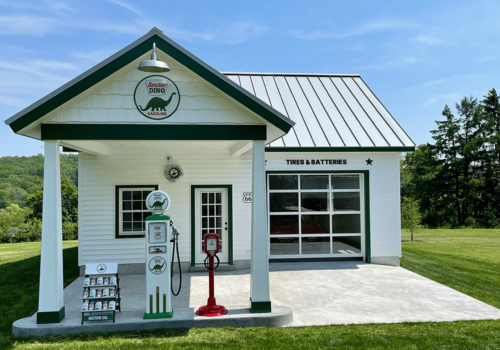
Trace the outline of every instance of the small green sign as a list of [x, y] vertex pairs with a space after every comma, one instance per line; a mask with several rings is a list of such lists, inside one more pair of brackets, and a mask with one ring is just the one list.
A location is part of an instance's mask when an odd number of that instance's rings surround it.
[[112, 314], [110, 315], [96, 315], [84, 316], [84, 321], [111, 321], [114, 319], [114, 315]]

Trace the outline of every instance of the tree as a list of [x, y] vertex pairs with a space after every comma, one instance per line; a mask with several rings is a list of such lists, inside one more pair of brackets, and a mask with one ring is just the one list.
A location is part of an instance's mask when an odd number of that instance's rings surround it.
[[419, 211], [419, 204], [417, 200], [410, 198], [406, 198], [402, 201], [401, 212], [401, 220], [402, 226], [410, 230], [411, 237], [411, 241], [413, 241], [413, 237], [414, 233], [417, 233], [417, 229], [421, 222], [421, 215]]
[[[74, 223], [78, 222], [78, 194], [75, 185], [68, 179], [63, 179], [61, 182], [61, 202], [63, 223], [69, 222]], [[26, 200], [26, 204], [32, 211], [28, 219], [35, 219], [42, 220], [43, 200], [43, 189], [42, 191], [38, 191], [31, 195]]]

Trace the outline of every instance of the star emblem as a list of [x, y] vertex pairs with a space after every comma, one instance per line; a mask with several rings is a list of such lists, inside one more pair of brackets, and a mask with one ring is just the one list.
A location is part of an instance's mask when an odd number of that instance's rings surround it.
[[365, 165], [372, 165], [373, 161], [373, 159], [372, 161], [369, 157], [367, 161], [366, 159], [366, 163], [368, 163]]

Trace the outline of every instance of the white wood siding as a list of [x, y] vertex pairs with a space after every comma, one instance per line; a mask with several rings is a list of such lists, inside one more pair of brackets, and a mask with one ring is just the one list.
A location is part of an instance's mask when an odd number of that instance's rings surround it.
[[[159, 189], [166, 191], [171, 196], [172, 204], [168, 212], [181, 234], [179, 242], [181, 261], [190, 262], [191, 232], [190, 214], [191, 208], [191, 185], [218, 184], [231, 184], [233, 188], [233, 234], [234, 260], [250, 260], [251, 218], [251, 205], [242, 202], [243, 192], [252, 192], [251, 156], [232, 157], [229, 151], [221, 150], [183, 150], [173, 149], [169, 152], [168, 147], [155, 147], [150, 152], [129, 147], [111, 148], [109, 157], [97, 157], [83, 153], [79, 154], [79, 220], [80, 230], [79, 253], [79, 265], [95, 262], [144, 263], [144, 238], [131, 238], [115, 239], [115, 185], [159, 185]], [[399, 174], [399, 153], [321, 153], [266, 153], [266, 171], [279, 170], [295, 171], [314, 170], [328, 171], [339, 170], [370, 170], [370, 191], [371, 253], [373, 257], [401, 256], [400, 203]], [[173, 156], [173, 163], [180, 164], [186, 173], [179, 183], [169, 183], [162, 174], [167, 162], [165, 157], [167, 153]], [[347, 159], [347, 165], [295, 166], [286, 165], [285, 159]], [[366, 165], [365, 160], [369, 157], [374, 160], [372, 166]]]
[[[341, 170], [353, 171], [358, 170], [369, 170], [370, 186], [370, 217], [371, 257], [401, 257], [400, 191], [399, 166], [399, 153], [357, 153], [353, 152], [345, 153], [267, 153], [266, 155], [266, 171], [275, 171], [282, 170], [298, 172], [308, 170], [328, 171]], [[347, 165], [306, 165], [296, 166], [286, 165], [286, 159], [347, 159]], [[366, 165], [366, 160], [370, 157], [373, 161], [373, 165]]]
[[135, 64], [131, 64], [124, 73], [113, 78], [101, 88], [97, 88], [93, 91], [87, 92], [78, 97], [64, 109], [43, 123], [128, 123], [151, 124], [181, 124], [186, 123], [209, 124], [264, 124], [261, 120], [246, 112], [229, 98], [208, 83], [168, 57], [164, 55], [159, 59], [166, 60], [172, 71], [165, 73], [158, 73], [153, 75], [164, 75], [175, 82], [180, 92], [181, 96], [179, 108], [171, 117], [161, 120], [154, 120], [146, 118], [136, 109], [133, 97], [136, 86], [141, 79], [154, 74], [138, 71]]
[[200, 150], [168, 151], [173, 157], [172, 163], [180, 164], [186, 173], [179, 183], [169, 183], [162, 174], [167, 162], [165, 155], [168, 148], [161, 148], [157, 151], [144, 152], [127, 147], [111, 149], [109, 157], [98, 157], [82, 153], [78, 156], [80, 169], [79, 186], [80, 203], [79, 214], [80, 235], [79, 242], [79, 265], [96, 262], [141, 263], [145, 261], [144, 238], [129, 238], [115, 239], [115, 185], [159, 185], [159, 189], [168, 193], [172, 201], [171, 207], [166, 214], [170, 215], [180, 233], [179, 244], [181, 261], [185, 262], [190, 261], [191, 231], [190, 217], [191, 205], [191, 184], [231, 184], [233, 188], [233, 214], [234, 260], [247, 260], [251, 258], [249, 253], [251, 232], [251, 204], [242, 203], [243, 192], [252, 192], [251, 156], [232, 157], [229, 151]]

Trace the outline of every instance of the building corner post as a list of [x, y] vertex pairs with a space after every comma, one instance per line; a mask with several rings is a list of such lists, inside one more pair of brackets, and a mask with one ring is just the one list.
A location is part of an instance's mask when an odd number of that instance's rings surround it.
[[266, 199], [265, 160], [265, 146], [263, 141], [253, 141], [252, 176], [252, 221], [251, 244], [250, 309], [251, 313], [266, 313], [271, 312], [268, 248], [269, 241], [267, 233], [267, 220], [268, 222]]
[[63, 266], [62, 243], [62, 219], [60, 165], [59, 141], [45, 141], [44, 148], [44, 173], [43, 196], [42, 231], [39, 295], [39, 305], [37, 315], [37, 324], [50, 323], [60, 323], [65, 316], [63, 289]]

